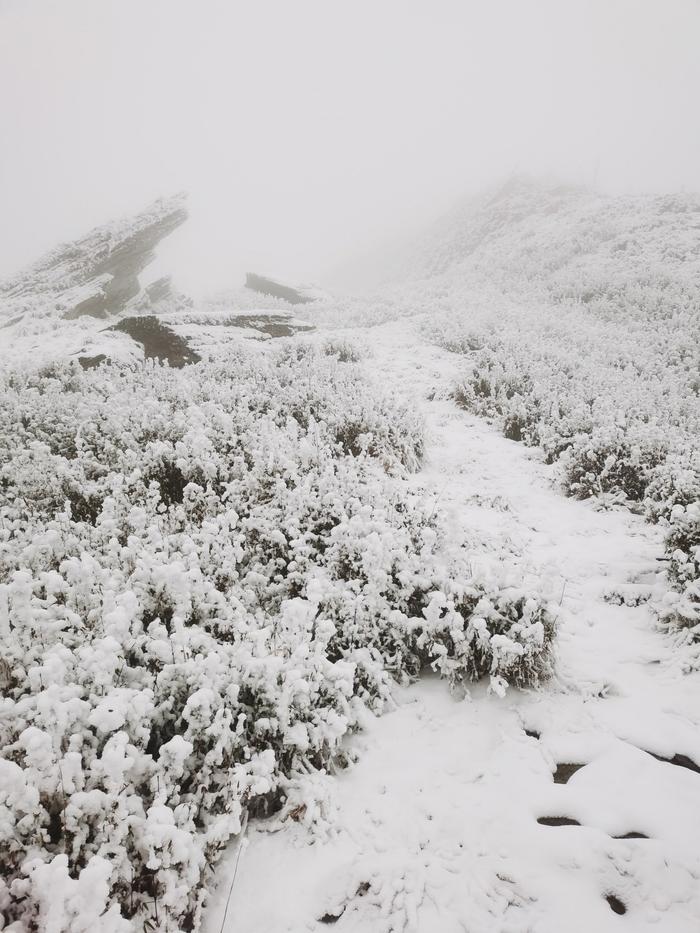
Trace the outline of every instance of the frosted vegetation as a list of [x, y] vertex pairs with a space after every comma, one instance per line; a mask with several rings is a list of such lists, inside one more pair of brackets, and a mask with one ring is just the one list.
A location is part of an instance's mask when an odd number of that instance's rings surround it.
[[549, 673], [556, 616], [536, 594], [497, 573], [474, 575], [462, 543], [446, 540], [438, 509], [405, 482], [423, 457], [423, 426], [411, 411], [367, 379], [350, 344], [289, 343], [274, 350], [246, 349], [178, 372], [151, 362], [83, 371], [74, 363], [5, 373], [0, 421], [0, 675], [3, 679], [0, 729], [0, 910], [8, 929], [186, 930], [198, 927], [206, 882], [225, 843], [240, 831], [244, 813], [266, 815], [304, 800], [311, 819], [314, 772], [344, 766], [341, 738], [360, 726], [365, 709], [382, 711], [392, 686], [431, 666], [454, 684], [486, 676], [501, 695], [508, 684], [535, 685]]
[[[600, 506], [626, 505], [667, 528], [667, 578], [672, 588], [659, 612], [664, 619], [693, 631], [700, 622], [700, 313], [700, 253], [697, 248], [700, 196], [686, 195], [606, 198], [577, 188], [542, 186], [517, 177], [509, 184], [458, 209], [430, 233], [401, 271], [408, 284], [384, 290], [379, 301], [345, 305], [340, 313], [357, 324], [366, 324], [374, 311], [383, 320], [401, 315], [416, 318], [429, 339], [465, 357], [464, 376], [454, 387], [455, 399], [470, 411], [493, 421], [507, 438], [540, 447], [548, 463], [559, 462], [563, 491], [578, 498], [593, 498]], [[339, 321], [338, 311], [329, 308], [329, 320]]]
[[[668, 577], [678, 595], [670, 594], [662, 611], [664, 619], [693, 629], [700, 621], [700, 451], [697, 446], [700, 435], [700, 264], [693, 224], [700, 215], [700, 200], [689, 197], [669, 197], [650, 200], [584, 198], [581, 193], [560, 188], [545, 193], [517, 187], [498, 202], [509, 223], [507, 230], [482, 244], [480, 261], [503, 270], [504, 294], [497, 317], [478, 309], [457, 319], [437, 315], [431, 329], [437, 342], [466, 356], [465, 377], [455, 389], [456, 399], [468, 409], [493, 420], [508, 438], [541, 447], [548, 462], [560, 461], [563, 489], [579, 499], [595, 497], [601, 505], [624, 504], [667, 526]], [[525, 278], [520, 291], [531, 291], [528, 299], [513, 306], [512, 291]], [[500, 216], [493, 206], [483, 214]]]
[[[181, 198], [59, 250], [0, 290], [4, 325], [17, 341], [0, 376], [0, 927], [15, 933], [43, 930], [197, 930], [218, 856], [250, 815], [324, 823], [324, 774], [348, 765], [345, 737], [392, 703], [392, 687], [433, 669], [454, 689], [483, 678], [497, 696], [514, 687], [538, 687], [552, 671], [558, 607], [547, 604], [533, 576], [522, 577], [502, 544], [479, 560], [443, 516], [436, 489], [422, 490], [416, 480], [427, 446], [422, 418], [369, 373], [354, 335], [298, 337], [264, 345], [221, 335], [226, 316], [251, 306], [245, 293], [222, 295], [195, 309], [163, 281], [155, 291], [141, 290], [136, 276], [155, 239], [183, 219]], [[392, 286], [364, 298], [322, 298], [312, 306], [314, 325], [350, 328], [401, 318], [461, 361], [452, 396], [459, 405], [493, 422], [507, 438], [539, 448], [567, 493], [605, 508], [632, 508], [666, 531], [657, 614], [691, 640], [700, 630], [700, 258], [696, 250], [699, 204], [694, 198], [608, 199], [565, 188], [542, 189], [519, 181], [458, 211], [422, 243]], [[196, 364], [175, 370], [135, 353], [127, 335], [108, 358], [103, 315], [156, 314], [197, 344]], [[61, 361], [40, 368], [27, 351], [40, 336], [42, 358], [53, 352]], [[77, 363], [85, 343], [92, 361], [113, 360], [86, 371]], [[264, 304], [270, 314], [287, 310], [276, 298]]]
[[578, 498], [595, 498], [602, 506], [625, 505], [668, 527], [667, 547], [671, 578], [680, 596], [669, 600], [664, 616], [689, 627], [700, 623], [700, 598], [697, 548], [700, 543], [697, 502], [700, 497], [700, 455], [696, 441], [700, 435], [698, 350], [688, 342], [689, 318], [674, 321], [662, 320], [659, 327], [631, 328], [622, 340], [616, 328], [569, 312], [566, 316], [510, 317], [506, 335], [485, 327], [481, 334], [444, 338], [468, 358], [464, 380], [456, 387], [455, 396], [464, 407], [496, 422], [506, 437], [541, 447], [548, 462], [560, 461], [562, 485], [567, 493]]

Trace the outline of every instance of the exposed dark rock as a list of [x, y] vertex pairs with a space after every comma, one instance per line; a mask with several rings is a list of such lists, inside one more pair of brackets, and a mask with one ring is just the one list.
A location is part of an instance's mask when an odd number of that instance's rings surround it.
[[696, 773], [700, 773], [700, 766], [694, 761], [687, 756], [680, 754], [676, 754], [672, 757], [665, 757], [646, 750], [649, 755], [661, 762], [667, 763], [685, 768]]
[[606, 894], [605, 899], [614, 913], [621, 915], [625, 914], [627, 909], [624, 903], [614, 894]]
[[82, 356], [77, 359], [83, 369], [85, 370], [95, 368], [107, 359], [106, 355], [102, 353], [94, 356]]
[[252, 273], [248, 273], [246, 277], [246, 287], [262, 294], [280, 298], [292, 304], [309, 303], [316, 300], [316, 296], [303, 287], [299, 286], [292, 286], [278, 281], [274, 279]]
[[108, 329], [126, 334], [143, 346], [145, 358], [153, 358], [163, 361], [167, 361], [171, 367], [180, 368], [200, 361], [201, 357], [191, 349], [185, 340], [170, 328], [164, 325], [154, 316], [124, 317], [120, 322]]
[[237, 328], [256, 332], [261, 336], [273, 338], [290, 336], [315, 330], [314, 325], [298, 318], [289, 310], [251, 312], [244, 310], [235, 310], [229, 311], [224, 308], [214, 310], [190, 311], [186, 310], [180, 315], [169, 314], [166, 320], [176, 327], [183, 325], [211, 331], [215, 328]]
[[616, 836], [612, 837], [619, 840], [638, 839], [646, 839], [650, 838], [645, 834], [640, 832], [632, 831], [621, 835]]
[[138, 276], [154, 257], [157, 244], [187, 219], [184, 195], [179, 195], [169, 199], [160, 199], [138, 215], [96, 228], [80, 240], [57, 247], [32, 266], [0, 284], [0, 299], [8, 308], [17, 307], [27, 298], [46, 297], [46, 308], [69, 320], [86, 315], [102, 318], [118, 313], [141, 292]]
[[580, 826], [581, 824], [575, 819], [564, 817], [540, 817], [537, 821], [540, 825], [556, 827], [559, 826]]
[[281, 314], [279, 315], [239, 315], [231, 316], [226, 322], [226, 326], [254, 329], [271, 337], [278, 337], [291, 336], [300, 331], [311, 331], [315, 329], [312, 325], [296, 321], [288, 316]]
[[553, 775], [554, 782], [560, 784], [567, 784], [572, 775], [585, 766], [584, 764], [574, 763], [559, 763]]

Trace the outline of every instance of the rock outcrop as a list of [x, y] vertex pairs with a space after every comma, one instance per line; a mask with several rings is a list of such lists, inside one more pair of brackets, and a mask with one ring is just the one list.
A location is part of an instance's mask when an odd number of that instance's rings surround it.
[[[126, 334], [142, 346], [145, 359], [157, 359], [162, 362], [167, 362], [171, 367], [178, 368], [198, 362], [202, 357], [190, 348], [186, 340], [165, 325], [155, 315], [139, 317], [125, 317], [109, 329]], [[85, 362], [81, 358], [81, 365], [86, 366]]]
[[309, 332], [315, 330], [314, 326], [306, 322], [297, 319], [288, 314], [262, 314], [254, 313], [232, 315], [227, 322], [226, 326], [255, 330], [261, 334], [274, 338], [292, 336], [298, 333]]
[[313, 302], [319, 297], [315, 290], [306, 286], [293, 286], [271, 278], [248, 272], [246, 276], [246, 287], [262, 294], [279, 298], [291, 304], [301, 304]]
[[134, 298], [129, 301], [126, 308], [126, 312], [136, 314], [181, 313], [191, 310], [194, 306], [193, 300], [188, 296], [174, 288], [171, 276], [164, 276], [149, 284]]
[[124, 310], [130, 301], [142, 293], [138, 276], [154, 257], [157, 244], [187, 219], [185, 196], [181, 194], [167, 199], [159, 199], [140, 214], [95, 229], [81, 239], [57, 247], [36, 263], [10, 279], [0, 283], [0, 304], [15, 324], [31, 310], [38, 311], [41, 317], [62, 317], [69, 320], [85, 316], [107, 318]]
[[[157, 244], [187, 219], [185, 195], [158, 200], [138, 215], [101, 226], [75, 241], [57, 247], [33, 265], [0, 284], [0, 366], [10, 365], [10, 361], [31, 358], [36, 361], [74, 360], [87, 369], [106, 363], [132, 365], [144, 359], [156, 359], [178, 368], [216, 354], [221, 348], [242, 338], [264, 340], [311, 331], [314, 324], [298, 319], [289, 304], [309, 303], [323, 295], [315, 288], [287, 285], [260, 276], [248, 275], [248, 289], [202, 304], [177, 291], [168, 275], [142, 286], [139, 276], [154, 258]], [[250, 288], [271, 296], [261, 310], [258, 296], [253, 298]]]

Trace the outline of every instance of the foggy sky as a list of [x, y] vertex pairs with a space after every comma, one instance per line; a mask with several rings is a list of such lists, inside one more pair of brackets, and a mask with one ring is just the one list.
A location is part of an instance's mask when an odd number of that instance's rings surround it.
[[190, 191], [192, 220], [160, 248], [162, 266], [186, 289], [200, 293], [238, 284], [247, 268], [321, 283], [344, 257], [413, 230], [450, 208], [455, 200], [516, 171], [557, 174], [562, 179], [617, 191], [700, 188], [700, 0], [240, 0], [0, 0], [0, 275], [8, 274], [60, 241], [80, 235], [93, 225], [146, 205], [153, 197], [184, 189]]

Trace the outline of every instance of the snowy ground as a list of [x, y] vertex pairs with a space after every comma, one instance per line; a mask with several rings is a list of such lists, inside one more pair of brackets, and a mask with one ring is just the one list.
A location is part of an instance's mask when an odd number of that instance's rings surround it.
[[[700, 927], [700, 772], [656, 759], [682, 756], [700, 764], [700, 674], [683, 674], [687, 650], [657, 628], [648, 606], [611, 605], [602, 595], [621, 584], [628, 595], [643, 592], [657, 570], [661, 546], [657, 530], [625, 511], [602, 512], [562, 496], [536, 452], [502, 438], [490, 427], [459, 410], [447, 396], [460, 359], [425, 343], [402, 322], [366, 331], [373, 355], [368, 365], [425, 411], [431, 438], [426, 466], [417, 479], [474, 541], [486, 534], [506, 547], [515, 561], [544, 579], [561, 610], [556, 677], [545, 689], [527, 694], [511, 690], [502, 700], [478, 686], [465, 698], [451, 696], [445, 683], [432, 676], [396, 694], [397, 708], [370, 723], [352, 742], [358, 763], [326, 782], [330, 811], [327, 832], [309, 830], [292, 821], [279, 825], [250, 823], [243, 845], [233, 846], [221, 865], [205, 923], [205, 933], [275, 933], [334, 929], [337, 933], [415, 930], [425, 933], [584, 933], [620, 930], [695, 933]], [[580, 825], [545, 825], [537, 820], [559, 817]], [[572, 776], [561, 764], [583, 765]]]

